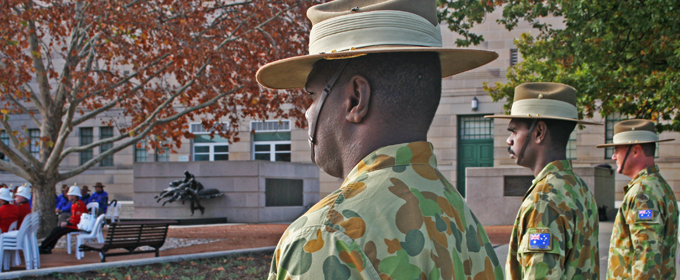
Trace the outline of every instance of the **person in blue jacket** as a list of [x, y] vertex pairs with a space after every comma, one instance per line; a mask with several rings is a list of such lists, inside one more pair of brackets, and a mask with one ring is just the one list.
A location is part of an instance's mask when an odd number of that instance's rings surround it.
[[67, 195], [68, 189], [69, 191], [69, 186], [63, 183], [62, 188], [62, 194], [57, 197], [56, 213], [58, 216], [58, 223], [64, 222], [68, 220], [70, 218], [71, 212], [71, 206], [72, 202], [69, 201]]
[[101, 214], [106, 213], [108, 206], [108, 193], [104, 191], [104, 187], [105, 187], [101, 182], [97, 182], [94, 186], [95, 190], [95, 192], [91, 194], [89, 201], [90, 202], [98, 202], [99, 204], [99, 208], [97, 215]]

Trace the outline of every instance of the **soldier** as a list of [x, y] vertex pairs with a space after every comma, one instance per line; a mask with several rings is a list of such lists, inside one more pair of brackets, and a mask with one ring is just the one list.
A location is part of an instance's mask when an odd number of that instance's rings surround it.
[[337, 0], [309, 8], [307, 13], [313, 25], [310, 36], [310, 55], [290, 58], [267, 64], [258, 71], [257, 79], [264, 86], [277, 89], [305, 87], [314, 100], [306, 112], [313, 161], [331, 176], [345, 178], [341, 187], [315, 205], [289, 226], [278, 243], [268, 279], [502, 279], [502, 270], [485, 231], [461, 196], [437, 168], [432, 144], [427, 141], [427, 132], [437, 109], [441, 94], [441, 78], [478, 67], [495, 59], [498, 55], [492, 52], [443, 48], [434, 0]]
[[517, 164], [531, 169], [536, 177], [524, 197], [513, 228], [505, 271], [507, 279], [599, 279], [598, 213], [595, 199], [584, 181], [573, 172], [571, 161], [566, 160], [566, 148], [569, 138], [577, 123], [586, 124], [597, 124], [579, 120], [576, 104], [576, 90], [568, 85], [556, 83], [526, 83], [516, 87], [510, 115], [498, 115], [486, 117], [511, 119], [508, 128], [510, 135], [507, 140], [508, 151]]
[[624, 197], [616, 217], [610, 243], [607, 279], [674, 279], [676, 272], [676, 253], [678, 229], [678, 216], [677, 201], [671, 188], [663, 178], [654, 162], [654, 156], [657, 142], [671, 141], [675, 139], [659, 140], [654, 123], [648, 120], [637, 119], [618, 122], [614, 127], [613, 143], [598, 145], [598, 148], [615, 146], [615, 151], [611, 158], [617, 162], [617, 172], [633, 179], [624, 189]]

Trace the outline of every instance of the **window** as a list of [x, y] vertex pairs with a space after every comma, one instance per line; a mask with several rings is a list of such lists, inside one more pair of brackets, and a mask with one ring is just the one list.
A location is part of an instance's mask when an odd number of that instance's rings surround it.
[[510, 65], [511, 67], [516, 65], [518, 62], [519, 55], [518, 54], [518, 49], [514, 48], [515, 49], [510, 49]]
[[[81, 127], [80, 130], [80, 145], [83, 146], [90, 144], [93, 142], [93, 131], [92, 127]], [[93, 158], [93, 152], [92, 148], [82, 152], [80, 152], [80, 165], [84, 164], [88, 161]]]
[[[155, 161], [158, 162], [168, 162], [169, 160], [169, 155], [171, 151], [172, 150], [168, 147], [160, 147], [155, 150]], [[161, 145], [163, 144], [162, 142]]]
[[494, 124], [493, 119], [485, 118], [482, 116], [460, 116], [460, 123], [461, 127], [460, 132], [460, 139], [463, 140], [488, 139], [493, 139], [493, 134]]
[[291, 144], [290, 121], [285, 120], [283, 121], [257, 121], [251, 122], [251, 131], [254, 131], [253, 140], [253, 159], [257, 160], [280, 161], [291, 162]]
[[[10, 142], [9, 135], [3, 130], [4, 131], [0, 131], [0, 141], [2, 141], [5, 145], [9, 147], [10, 146]], [[0, 154], [2, 154], [2, 160], [9, 162], [9, 158], [5, 155], [1, 153]]]
[[566, 149], [566, 155], [567, 159], [573, 160], [577, 159], [577, 151], [576, 153], [577, 145], [577, 141], [576, 130], [575, 130], [571, 133]]
[[147, 153], [146, 144], [147, 144], [146, 140], [143, 140], [134, 145], [134, 162], [146, 162], [147, 160]]
[[40, 130], [38, 129], [30, 129], [28, 130], [29, 136], [29, 151], [33, 157], [38, 158], [39, 158], [40, 148]]
[[[623, 119], [620, 113], [612, 113], [612, 114], [606, 117], [605, 132], [605, 143], [612, 143], [613, 141], [614, 129], [614, 125], [619, 122]], [[605, 159], [611, 159], [615, 149], [614, 147], [606, 147], [605, 150]]]
[[278, 206], [303, 206], [303, 180], [299, 179], [275, 179], [265, 178], [265, 207]]
[[[100, 139], [104, 139], [113, 137], [113, 127], [100, 127]], [[100, 166], [113, 166], [113, 156], [109, 156], [105, 158], [100, 162]], [[112, 148], [113, 148], [113, 143], [108, 143], [100, 146], [100, 153], [103, 153]]]
[[[229, 143], [228, 139], [219, 136], [215, 136], [211, 139], [209, 135], [210, 131], [206, 129], [200, 124], [190, 124], [191, 131], [195, 136], [193, 143], [193, 161], [221, 161], [229, 159]], [[226, 130], [227, 124], [223, 123], [223, 125]]]

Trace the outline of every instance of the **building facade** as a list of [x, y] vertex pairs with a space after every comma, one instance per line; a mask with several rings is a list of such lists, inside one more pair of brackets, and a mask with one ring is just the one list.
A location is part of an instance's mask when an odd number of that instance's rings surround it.
[[[522, 60], [513, 42], [524, 32], [536, 33], [528, 23], [522, 23], [511, 32], [495, 22], [501, 15], [501, 10], [488, 15], [484, 23], [474, 27], [472, 31], [484, 36], [485, 42], [472, 48], [495, 51], [500, 55], [497, 60], [477, 69], [443, 79], [443, 89], [441, 102], [427, 137], [433, 143], [440, 170], [464, 195], [465, 167], [511, 166], [515, 163], [508, 157], [506, 144], [508, 119], [483, 119], [484, 115], [503, 113], [503, 102], [494, 102], [482, 88], [485, 83], [505, 82], [507, 69]], [[173, 154], [169, 150], [155, 151], [146, 149], [143, 144], [127, 148], [82, 174], [62, 183], [69, 184], [92, 185], [96, 182], [102, 182], [113, 200], [133, 201], [133, 165], [138, 162], [169, 162], [267, 160], [311, 163], [306, 129], [294, 127], [294, 120], [241, 120], [240, 142], [232, 143], [217, 136], [211, 139], [205, 129], [197, 122], [190, 125], [191, 132], [196, 135], [195, 139], [184, 139], [180, 148]], [[604, 124], [600, 126], [588, 126], [573, 133], [568, 149], [568, 157], [572, 159], [575, 166], [593, 166], [607, 163], [615, 168], [615, 162], [611, 160], [611, 150], [598, 149], [594, 146], [611, 140], [613, 136], [613, 124], [622, 119], [618, 116], [603, 118], [597, 116], [592, 120]], [[663, 175], [680, 198], [680, 140], [659, 144], [657, 161]], [[100, 121], [93, 120], [78, 127], [72, 134], [67, 145], [83, 145], [102, 138], [119, 135], [115, 127], [102, 126]], [[86, 152], [70, 155], [63, 164], [65, 169], [76, 166], [109, 147], [100, 147]], [[320, 198], [341, 186], [342, 180], [320, 172]], [[623, 187], [630, 180], [622, 175], [616, 175], [616, 200], [623, 198]], [[457, 35], [442, 27], [444, 46], [454, 47]], [[0, 181], [17, 184], [24, 183], [21, 179], [8, 173], [0, 173]], [[26, 117], [17, 116], [13, 121], [28, 127], [30, 135], [33, 123]], [[661, 138], [680, 138], [679, 133], [667, 132], [662, 134]], [[563, 22], [558, 18], [540, 19], [558, 26]], [[7, 136], [0, 133], [0, 140], [8, 142]], [[118, 112], [112, 111], [107, 114], [114, 117]]]

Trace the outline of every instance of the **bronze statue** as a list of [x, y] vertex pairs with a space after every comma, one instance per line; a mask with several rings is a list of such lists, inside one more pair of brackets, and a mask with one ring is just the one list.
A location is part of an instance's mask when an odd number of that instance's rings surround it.
[[187, 199], [191, 203], [190, 208], [193, 216], [195, 209], [199, 209], [203, 215], [205, 208], [200, 203], [200, 199], [217, 197], [224, 195], [224, 194], [213, 188], [209, 189], [205, 189], [201, 183], [196, 181], [194, 175], [185, 170], [185, 178], [182, 180], [176, 180], [171, 182], [168, 187], [155, 197], [157, 199], [157, 203], [164, 199], [170, 198], [163, 202], [163, 206], [167, 203], [179, 200], [182, 201], [182, 205]]

